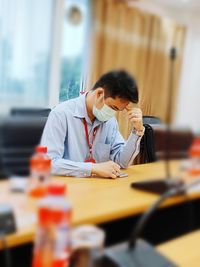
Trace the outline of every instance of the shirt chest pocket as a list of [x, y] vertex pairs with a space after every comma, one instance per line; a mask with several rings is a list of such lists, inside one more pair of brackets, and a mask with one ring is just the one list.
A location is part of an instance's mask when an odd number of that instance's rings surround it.
[[101, 143], [97, 143], [95, 147], [95, 158], [97, 162], [102, 162], [109, 161], [110, 159], [110, 155], [111, 145], [109, 144]]

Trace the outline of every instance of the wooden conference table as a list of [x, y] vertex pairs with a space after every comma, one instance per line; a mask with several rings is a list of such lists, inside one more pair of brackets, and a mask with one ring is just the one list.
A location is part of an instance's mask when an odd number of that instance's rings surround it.
[[158, 251], [160, 252], [173, 262], [177, 264], [177, 266], [184, 267], [199, 267], [200, 265], [200, 235], [200, 231], [196, 231], [165, 243], [157, 247]]
[[[55, 177], [52, 179], [62, 180], [68, 185], [68, 195], [73, 206], [73, 225], [88, 224], [99, 224], [139, 214], [145, 211], [158, 197], [156, 195], [132, 189], [130, 187], [131, 182], [148, 179], [164, 177], [165, 172], [163, 161], [149, 164], [131, 166], [125, 171], [129, 176], [125, 178], [120, 178], [116, 180], [109, 179], [89, 178], [79, 178]], [[24, 244], [33, 241], [35, 228], [36, 206], [37, 202], [31, 198], [27, 198], [25, 194], [15, 193], [11, 193], [9, 189], [9, 181], [0, 181], [0, 203], [9, 203], [12, 205], [15, 212], [18, 224], [18, 229], [16, 233], [8, 235], [6, 237], [8, 246], [12, 247]], [[193, 193], [188, 196], [176, 197], [169, 200], [163, 205], [165, 206], [174, 205], [200, 197], [200, 193]], [[172, 174], [176, 176], [179, 172], [179, 168], [180, 162], [174, 160], [171, 164]]]

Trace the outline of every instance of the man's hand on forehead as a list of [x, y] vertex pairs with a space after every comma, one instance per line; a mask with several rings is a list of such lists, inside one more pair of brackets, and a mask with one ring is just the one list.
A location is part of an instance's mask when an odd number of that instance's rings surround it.
[[142, 110], [137, 106], [139, 105], [134, 105], [133, 103], [129, 103], [126, 107], [125, 109], [129, 120], [132, 124], [133, 122], [133, 126], [136, 131], [142, 131], [143, 129], [143, 119]]
[[139, 108], [139, 105], [131, 102], [128, 102], [130, 103], [126, 106], [125, 110], [129, 111], [130, 110], [134, 109], [135, 108]]

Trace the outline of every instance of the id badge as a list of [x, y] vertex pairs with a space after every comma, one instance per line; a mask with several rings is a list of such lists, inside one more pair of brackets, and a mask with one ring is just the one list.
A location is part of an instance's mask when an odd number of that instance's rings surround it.
[[84, 161], [86, 162], [89, 163], [87, 162], [96, 163], [95, 159], [93, 158], [88, 158]]

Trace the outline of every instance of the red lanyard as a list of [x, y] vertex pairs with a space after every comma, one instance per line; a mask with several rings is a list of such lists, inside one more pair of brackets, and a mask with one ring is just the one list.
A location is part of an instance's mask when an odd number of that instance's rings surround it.
[[87, 162], [91, 162], [95, 163], [96, 162], [92, 155], [92, 151], [93, 143], [97, 133], [98, 126], [94, 128], [93, 132], [93, 136], [92, 143], [90, 143], [88, 130], [88, 126], [86, 121], [84, 117], [83, 121], [85, 130], [86, 139], [88, 144], [89, 150], [89, 158], [84, 161]]

